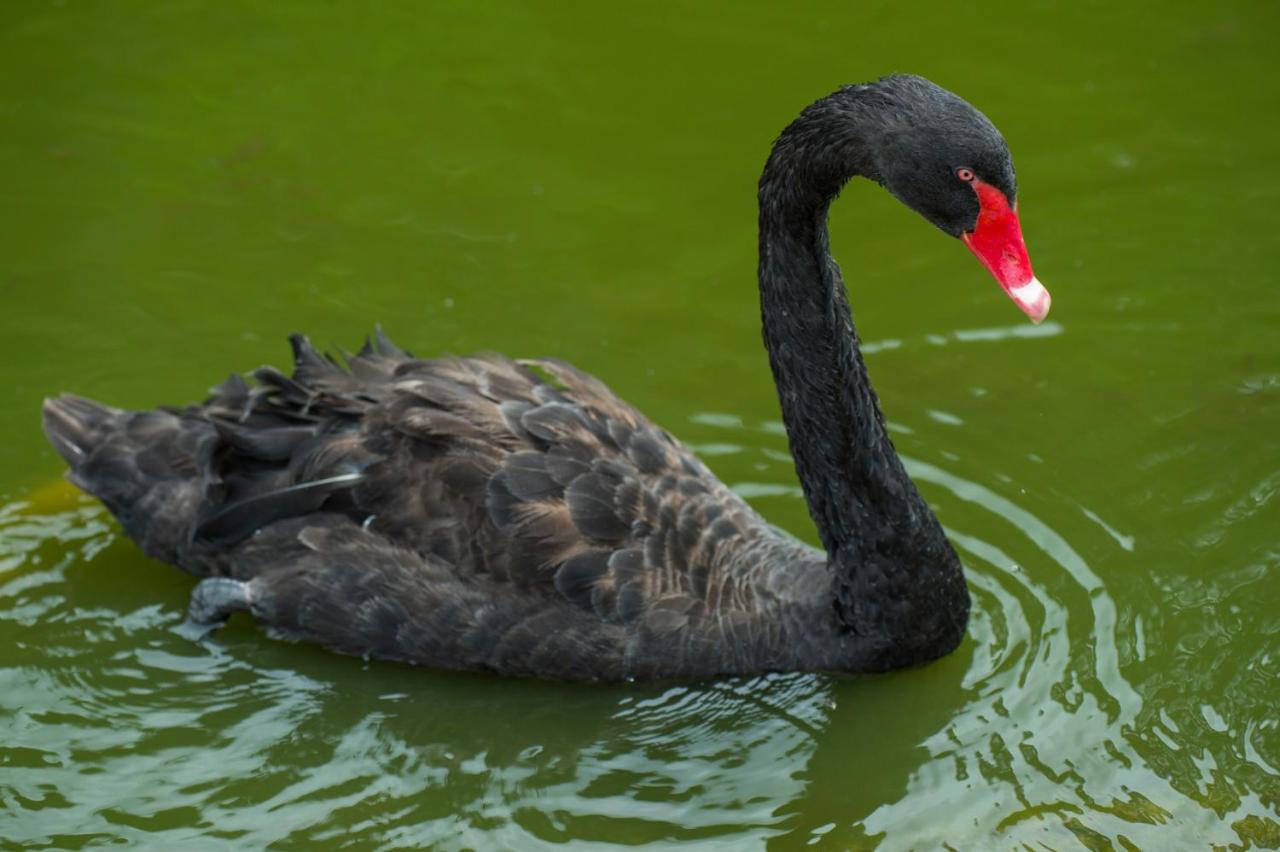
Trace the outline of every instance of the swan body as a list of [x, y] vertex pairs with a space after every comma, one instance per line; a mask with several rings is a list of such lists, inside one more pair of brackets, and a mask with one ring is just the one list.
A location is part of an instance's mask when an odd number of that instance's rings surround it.
[[201, 405], [131, 413], [69, 395], [45, 401], [44, 427], [76, 485], [100, 498], [147, 554], [202, 578], [193, 594], [187, 623], [202, 633], [238, 611], [251, 613], [272, 635], [322, 644], [338, 651], [435, 667], [580, 680], [686, 678], [780, 670], [880, 671], [926, 661], [951, 651], [964, 635], [970, 602], [958, 558], [895, 454], [859, 352], [841, 278], [827, 251], [826, 209], [846, 180], [858, 174], [876, 180], [943, 230], [963, 239], [1033, 320], [1044, 316], [1025, 255], [1015, 213], [1012, 168], [1000, 134], [970, 105], [919, 77], [898, 76], [840, 90], [810, 106], [776, 142], [760, 184], [760, 284], [764, 334], [796, 465], [824, 549], [811, 548], [777, 530], [718, 480], [689, 450], [591, 376], [561, 361], [480, 357], [418, 360], [379, 334], [345, 361], [321, 354], [295, 334], [292, 375], [261, 367], [250, 382], [233, 375]]

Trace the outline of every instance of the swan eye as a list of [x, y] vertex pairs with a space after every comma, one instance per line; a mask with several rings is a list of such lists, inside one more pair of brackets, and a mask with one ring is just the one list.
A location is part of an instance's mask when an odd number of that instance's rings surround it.
[[969, 182], [973, 181], [975, 177], [974, 173], [970, 168], [963, 167], [956, 169], [955, 174], [961, 181]]

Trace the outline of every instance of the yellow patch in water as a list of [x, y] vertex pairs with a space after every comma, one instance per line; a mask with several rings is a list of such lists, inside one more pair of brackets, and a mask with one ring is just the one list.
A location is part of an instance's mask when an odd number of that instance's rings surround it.
[[86, 495], [65, 479], [60, 478], [34, 489], [24, 496], [24, 502], [29, 504], [28, 512], [35, 514], [51, 514], [72, 509], [85, 502]]

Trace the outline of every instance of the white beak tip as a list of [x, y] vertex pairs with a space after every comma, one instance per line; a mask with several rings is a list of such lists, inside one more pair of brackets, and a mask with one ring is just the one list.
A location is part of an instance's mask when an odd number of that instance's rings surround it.
[[1017, 305], [1034, 323], [1038, 324], [1043, 321], [1049, 312], [1051, 305], [1051, 297], [1048, 290], [1033, 276], [1027, 283], [1008, 289], [1008, 294]]

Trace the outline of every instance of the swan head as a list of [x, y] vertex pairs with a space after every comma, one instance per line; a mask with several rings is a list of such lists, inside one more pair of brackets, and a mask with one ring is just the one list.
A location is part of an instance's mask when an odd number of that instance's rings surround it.
[[880, 132], [874, 135], [871, 176], [902, 202], [948, 235], [962, 240], [1020, 309], [1036, 324], [1046, 317], [1052, 300], [1033, 273], [1017, 212], [1017, 184], [1012, 160], [1004, 138], [986, 116], [959, 97], [920, 77], [897, 76], [847, 90], [860, 101], [860, 118], [865, 121], [873, 116]]

